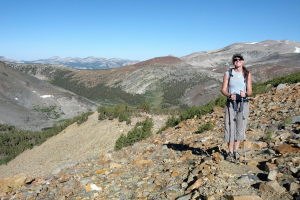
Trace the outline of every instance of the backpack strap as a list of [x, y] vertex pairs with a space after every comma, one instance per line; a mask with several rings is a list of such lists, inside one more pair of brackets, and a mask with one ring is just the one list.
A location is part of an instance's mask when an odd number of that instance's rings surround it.
[[230, 68], [228, 71], [229, 75], [228, 80], [228, 86], [227, 84], [228, 91], [229, 93], [229, 86], [230, 78], [234, 76], [233, 75], [232, 72], [233, 68]]

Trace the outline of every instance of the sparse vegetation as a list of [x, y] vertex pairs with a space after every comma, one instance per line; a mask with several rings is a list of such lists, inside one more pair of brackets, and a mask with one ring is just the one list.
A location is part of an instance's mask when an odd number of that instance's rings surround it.
[[56, 106], [40, 107], [42, 106], [36, 105], [34, 107], [33, 105], [33, 110], [40, 112], [51, 112], [55, 110], [56, 108]]
[[264, 134], [263, 141], [270, 143], [272, 136], [273, 135], [271, 131], [268, 131]]
[[76, 121], [78, 125], [79, 125], [87, 121], [89, 116], [94, 113], [92, 112], [88, 112], [84, 113], [79, 116], [78, 116]]
[[[206, 76], [206, 78], [201, 75], [195, 75], [197, 76], [193, 76], [190, 80], [184, 79], [181, 78], [183, 77], [177, 77], [177, 79], [174, 79], [170, 81], [164, 81], [164, 82], [160, 84], [162, 89], [163, 95], [163, 100], [161, 104], [162, 109], [163, 108], [168, 108], [172, 106], [178, 106], [182, 103], [180, 103], [180, 97], [181, 99], [184, 95], [187, 89], [191, 88], [196, 85], [208, 79]], [[176, 76], [174, 73], [172, 76]]]
[[54, 126], [48, 129], [41, 131], [30, 131], [22, 130], [18, 129], [13, 126], [5, 125], [1, 125], [0, 140], [0, 164], [4, 164], [8, 162], [27, 149], [30, 149], [37, 145], [41, 144], [49, 138], [57, 134], [71, 124], [76, 122], [80, 124], [86, 120], [87, 116], [91, 114], [91, 112], [87, 113], [84, 113], [78, 116], [71, 119], [62, 120]]
[[71, 91], [79, 95], [87, 98], [94, 101], [99, 102], [106, 105], [112, 105], [125, 103], [136, 106], [145, 103], [145, 99], [143, 95], [137, 94], [133, 94], [127, 93], [120, 88], [116, 88], [107, 86], [103, 84], [99, 84], [94, 87], [88, 88], [83, 84], [72, 80], [72, 72], [68, 71], [57, 71], [51, 83]]
[[138, 109], [144, 112], [149, 113], [151, 109], [151, 108], [150, 104], [146, 103], [142, 104], [141, 103], [138, 107]]
[[47, 106], [43, 107], [38, 105], [34, 105], [33, 107], [33, 111], [34, 110], [38, 112], [41, 112], [46, 114], [48, 118], [54, 119], [58, 119], [60, 116], [60, 114], [57, 110], [56, 112], [57, 106], [53, 105], [51, 106]]
[[118, 104], [120, 105], [113, 106], [99, 107], [98, 110], [99, 115], [98, 118], [100, 120], [108, 119], [111, 120], [117, 118], [119, 119], [119, 122], [126, 121], [127, 125], [131, 123], [131, 116], [134, 110], [135, 109], [131, 108], [126, 104]]
[[253, 89], [253, 95], [264, 93], [268, 92], [272, 87], [276, 87], [280, 84], [287, 83], [289, 84], [296, 83], [300, 82], [300, 72], [296, 73], [295, 73], [288, 75], [276, 78], [273, 79], [265, 82], [261, 83], [254, 84]]
[[208, 122], [199, 126], [197, 132], [195, 133], [202, 133], [209, 130], [212, 130], [214, 126], [211, 122]]
[[16, 127], [14, 126], [4, 124], [0, 124], [0, 135], [2, 131], [3, 132], [12, 131], [16, 129]]
[[292, 122], [292, 117], [287, 117], [289, 118], [286, 118], [283, 122], [284, 125], [291, 124]]
[[147, 138], [150, 136], [151, 136], [151, 130], [153, 126], [153, 124], [152, 119], [147, 117], [144, 121], [140, 122], [138, 122], [132, 130], [127, 133], [127, 135], [122, 134], [118, 139], [115, 144], [115, 150], [119, 150], [123, 148], [124, 147], [130, 146], [137, 142]]

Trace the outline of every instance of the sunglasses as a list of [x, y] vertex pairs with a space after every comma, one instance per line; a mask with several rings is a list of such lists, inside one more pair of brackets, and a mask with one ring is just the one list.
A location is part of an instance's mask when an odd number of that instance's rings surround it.
[[232, 60], [235, 62], [238, 61], [243, 61], [243, 59], [237, 58], [236, 58]]

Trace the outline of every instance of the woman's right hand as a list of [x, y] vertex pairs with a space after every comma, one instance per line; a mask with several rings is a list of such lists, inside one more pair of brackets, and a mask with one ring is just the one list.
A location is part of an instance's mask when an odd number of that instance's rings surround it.
[[236, 99], [236, 95], [235, 94], [231, 94], [230, 97], [230, 99], [235, 101]]

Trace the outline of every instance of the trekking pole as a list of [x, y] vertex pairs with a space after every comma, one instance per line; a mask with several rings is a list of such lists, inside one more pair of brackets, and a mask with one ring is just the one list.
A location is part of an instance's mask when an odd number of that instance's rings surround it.
[[245, 139], [244, 141], [243, 147], [244, 153], [244, 164], [246, 164], [246, 157], [245, 144]]
[[[242, 105], [242, 110], [243, 124], [243, 134], [245, 135], [246, 128], [245, 125], [246, 127], [245, 123], [244, 110], [244, 100], [242, 96], [242, 103], [241, 107]], [[244, 151], [244, 162], [246, 165], [247, 160], [246, 162], [246, 157], [245, 142], [247, 140], [244, 139], [243, 149]]]
[[[235, 113], [234, 117], [234, 121], [236, 121], [236, 118], [238, 110], [237, 99], [234, 100], [233, 101], [233, 109]], [[237, 98], [237, 96], [235, 93], [236, 97]]]
[[242, 116], [243, 120], [245, 120], [244, 113], [244, 97], [241, 97], [241, 103], [240, 108], [242, 112]]

